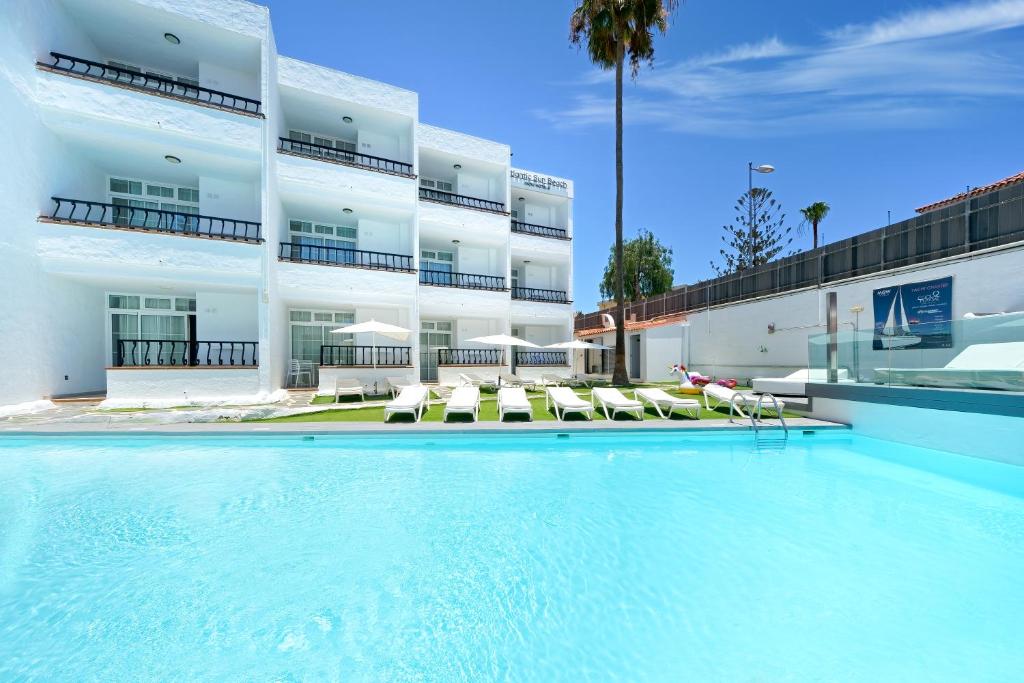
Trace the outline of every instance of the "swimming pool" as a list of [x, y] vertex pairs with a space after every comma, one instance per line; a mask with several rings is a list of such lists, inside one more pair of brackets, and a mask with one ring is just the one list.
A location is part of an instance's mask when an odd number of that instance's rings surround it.
[[1019, 618], [1024, 612], [1024, 468], [869, 439], [844, 432], [793, 436], [784, 450], [755, 450], [749, 434], [655, 434], [325, 437], [4, 438], [0, 447], [0, 679], [77, 680], [171, 679], [405, 681], [410, 680], [1013, 680], [1024, 670]]

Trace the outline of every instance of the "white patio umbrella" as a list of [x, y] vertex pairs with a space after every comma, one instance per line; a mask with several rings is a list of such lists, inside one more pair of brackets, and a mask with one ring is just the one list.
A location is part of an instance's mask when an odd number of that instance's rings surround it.
[[[612, 348], [601, 344], [585, 342], [575, 338], [574, 340], [547, 345], [545, 348], [573, 350], [607, 350]], [[575, 355], [573, 355], [573, 372], [575, 375]]]
[[[494, 346], [509, 347], [520, 346], [534, 348], [541, 348], [536, 344], [510, 335], [502, 334], [497, 334], [471, 338], [466, 341]], [[510, 355], [509, 364], [510, 371], [512, 366], [512, 360]]]
[[407, 340], [411, 330], [372, 319], [371, 320], [342, 327], [331, 331], [331, 333], [346, 333], [350, 334], [367, 333], [372, 333], [373, 361], [373, 367], [376, 368], [376, 334], [381, 334], [387, 337], [401, 341]]

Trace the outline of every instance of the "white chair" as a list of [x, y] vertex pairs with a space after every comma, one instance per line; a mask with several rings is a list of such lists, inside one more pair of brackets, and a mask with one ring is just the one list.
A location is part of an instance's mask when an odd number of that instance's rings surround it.
[[546, 409], [554, 408], [556, 419], [563, 420], [566, 414], [572, 412], [582, 413], [587, 419], [593, 420], [594, 406], [581, 398], [571, 389], [567, 387], [547, 387], [545, 392], [546, 400]]
[[[293, 359], [289, 361], [289, 368], [286, 380], [286, 385], [290, 387], [308, 386], [312, 385], [312, 369], [304, 369], [298, 360]], [[303, 376], [306, 376], [308, 382], [304, 385], [300, 383]]]
[[471, 416], [474, 422], [478, 420], [480, 401], [480, 393], [479, 388], [470, 386], [468, 387], [458, 387], [454, 389], [451, 396], [446, 403], [443, 415], [443, 421], [447, 421], [447, 417], [451, 414], [467, 414]]
[[361, 401], [365, 401], [364, 385], [359, 379], [352, 379], [336, 378], [335, 383], [335, 392], [334, 399], [337, 403], [342, 396], [349, 396], [358, 395]]
[[673, 396], [659, 388], [642, 388], [634, 390], [634, 398], [642, 402], [651, 404], [662, 419], [668, 419], [674, 410], [679, 410], [683, 412], [689, 412], [692, 419], [699, 419], [700, 404], [697, 400]]
[[386, 422], [395, 414], [411, 414], [416, 422], [420, 421], [423, 413], [426, 409], [429, 395], [429, 390], [425, 387], [417, 385], [403, 388], [397, 398], [385, 404], [384, 421]]
[[499, 373], [499, 381], [502, 386], [513, 387], [521, 387], [524, 385], [524, 381], [519, 377], [512, 373], [502, 372], [504, 373]]
[[[618, 388], [593, 388], [591, 394], [592, 404], [600, 404], [607, 420], [613, 420], [619, 412], [623, 412], [634, 415], [639, 420], [643, 420], [643, 405], [640, 401], [626, 397]], [[609, 415], [609, 406], [612, 410]]]
[[460, 380], [464, 386], [483, 387], [497, 388], [498, 385], [497, 380], [492, 380], [484, 378], [477, 374], [473, 373], [459, 373]]
[[541, 376], [541, 383], [545, 386], [560, 386], [568, 384], [567, 378], [551, 373], [543, 373]]
[[499, 422], [504, 420], [505, 415], [510, 414], [526, 414], [531, 422], [533, 420], [533, 408], [523, 388], [504, 387], [499, 389], [497, 402], [499, 415]]
[[415, 386], [419, 383], [403, 377], [385, 377], [387, 383], [393, 400], [398, 394], [404, 387]]
[[[723, 405], [728, 405], [730, 409], [730, 421], [734, 412], [743, 419], [748, 417], [742, 408], [753, 409], [758, 405], [759, 396], [751, 393], [737, 391], [715, 384], [709, 384], [703, 388], [704, 403], [707, 409], [712, 410]], [[779, 414], [784, 409], [785, 403], [779, 399], [774, 403], [762, 403], [762, 408], [769, 408], [775, 411], [776, 402]], [[710, 404], [710, 400], [715, 400], [714, 406]]]

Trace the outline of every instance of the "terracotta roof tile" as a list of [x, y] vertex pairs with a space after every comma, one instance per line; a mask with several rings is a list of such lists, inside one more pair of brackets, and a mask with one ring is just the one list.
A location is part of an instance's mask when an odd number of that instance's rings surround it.
[[915, 210], [919, 213], [923, 213], [954, 204], [969, 198], [988, 193], [1019, 182], [1024, 182], [1024, 171], [1019, 173], [1005, 178], [985, 186], [975, 188], [946, 199], [920, 207]]
[[[628, 333], [644, 329], [680, 323], [686, 319], [686, 315], [681, 313], [668, 315], [644, 321], [626, 322], [625, 329]], [[594, 336], [614, 331], [614, 328], [587, 328], [589, 329], [575, 330], [575, 336], [580, 337]]]

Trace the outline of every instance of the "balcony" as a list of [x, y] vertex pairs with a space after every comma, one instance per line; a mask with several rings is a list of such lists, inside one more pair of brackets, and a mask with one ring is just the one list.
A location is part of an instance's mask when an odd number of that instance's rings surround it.
[[563, 240], [570, 240], [567, 231], [562, 229], [544, 226], [512, 220], [511, 225], [512, 231], [516, 233], [525, 234]]
[[488, 291], [506, 291], [505, 278], [497, 276], [428, 270], [420, 270], [419, 282], [424, 285]]
[[515, 361], [517, 366], [528, 367], [538, 367], [567, 366], [569, 365], [567, 352], [562, 351], [515, 351]]
[[382, 173], [410, 178], [414, 178], [413, 168], [411, 164], [360, 153], [343, 150], [323, 145], [286, 138], [279, 138], [279, 152], [286, 154], [375, 171]]
[[438, 366], [501, 366], [504, 362], [504, 355], [502, 349], [464, 349], [455, 348], [451, 349], [437, 349]]
[[37, 68], [47, 71], [85, 80], [108, 84], [117, 87], [149, 94], [258, 118], [262, 118], [261, 103], [257, 100], [199, 86], [179, 82], [169, 78], [115, 67], [85, 59], [73, 57], [52, 51], [53, 65], [37, 61]]
[[116, 353], [115, 367], [122, 368], [173, 367], [195, 368], [226, 367], [251, 368], [258, 366], [258, 342], [232, 341], [199, 341], [156, 339], [120, 339]]
[[505, 205], [502, 203], [428, 188], [419, 187], [419, 196], [421, 200], [473, 209], [493, 213], [506, 214]]
[[412, 256], [378, 252], [285, 242], [280, 244], [279, 259], [284, 261], [376, 270], [410, 273], [415, 272]]
[[377, 367], [411, 367], [411, 347], [389, 346], [322, 345], [320, 355], [320, 367], [360, 367], [364, 368]]
[[50, 215], [41, 217], [40, 221], [65, 224], [92, 226], [116, 229], [155, 232], [190, 237], [257, 243], [262, 242], [261, 223], [217, 217], [80, 200], [52, 197], [56, 207]]
[[512, 298], [518, 300], [548, 303], [568, 304], [572, 302], [567, 298], [567, 292], [560, 290], [553, 290], [522, 287], [512, 287]]

